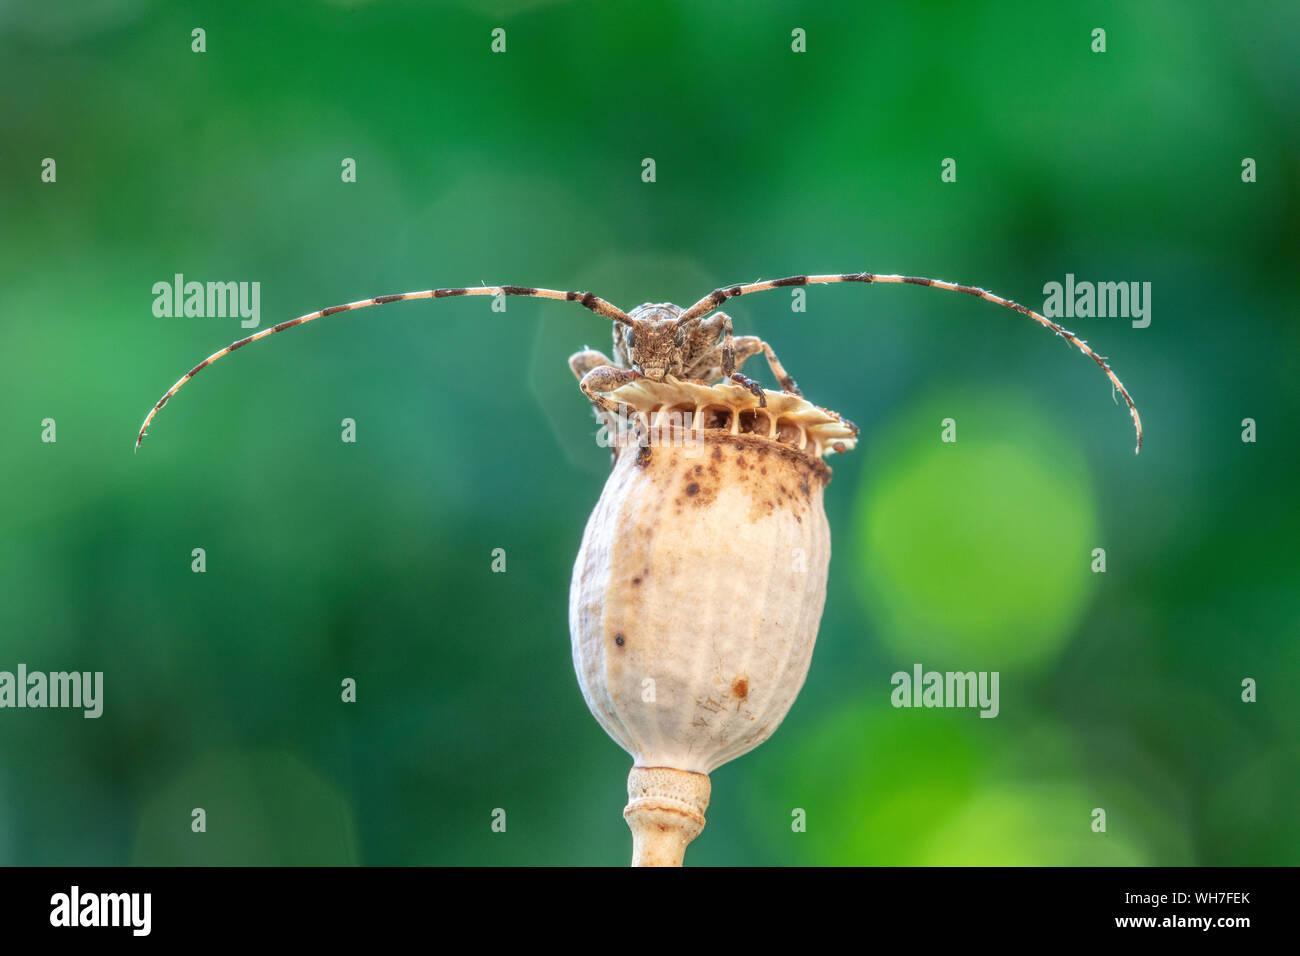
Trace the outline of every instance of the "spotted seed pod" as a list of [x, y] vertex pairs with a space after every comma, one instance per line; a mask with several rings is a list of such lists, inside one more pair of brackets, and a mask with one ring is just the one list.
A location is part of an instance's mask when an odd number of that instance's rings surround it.
[[610, 394], [630, 410], [626, 424], [613, 432], [615, 464], [585, 529], [572, 580], [569, 615], [575, 668], [586, 702], [603, 729], [634, 758], [626, 816], [634, 836], [633, 865], [681, 865], [686, 845], [702, 828], [709, 795], [709, 772], [766, 741], [787, 714], [807, 675], [825, 597], [831, 545], [822, 494], [832, 475], [822, 456], [853, 447], [857, 430], [838, 416], [795, 396], [765, 391], [765, 406], [745, 387], [640, 379]]

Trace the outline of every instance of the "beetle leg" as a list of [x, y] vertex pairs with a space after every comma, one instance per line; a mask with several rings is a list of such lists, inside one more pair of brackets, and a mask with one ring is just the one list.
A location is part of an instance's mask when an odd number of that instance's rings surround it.
[[730, 377], [732, 381], [744, 387], [758, 398], [759, 407], [766, 407], [766, 397], [760, 384], [738, 372], [734, 372]]
[[[787, 393], [802, 398], [802, 393], [793, 378], [788, 374], [779, 361], [768, 343], [759, 339], [755, 339], [758, 348], [764, 353], [771, 371], [783, 390]], [[737, 343], [739, 355], [739, 343], [745, 339], [738, 339]]]
[[723, 377], [729, 377], [738, 369], [731, 317], [723, 312], [718, 312], [698, 324], [700, 334], [717, 345], [713, 351], [720, 355], [719, 365]]
[[[762, 351], [762, 341], [754, 336], [741, 336], [733, 339], [734, 366], [732, 372], [740, 371], [747, 360]], [[723, 366], [721, 345], [700, 361], [702, 378], [725, 378], [729, 377]]]
[[[760, 353], [764, 354], [775, 378], [785, 392], [798, 397], [802, 397], [802, 393], [793, 379], [785, 370], [768, 344], [756, 336], [742, 336], [734, 339], [734, 370], [739, 371], [748, 359]], [[721, 361], [721, 348], [704, 357], [692, 371], [700, 373], [692, 377], [708, 379], [726, 378]]]
[[579, 383], [582, 391], [597, 407], [607, 412], [616, 413], [619, 405], [603, 395], [624, 385], [641, 378], [641, 373], [628, 369], [622, 369], [607, 365], [593, 367], [583, 375]]
[[568, 362], [571, 369], [580, 382], [585, 375], [597, 367], [615, 365], [611, 360], [598, 350], [585, 349], [570, 356]]

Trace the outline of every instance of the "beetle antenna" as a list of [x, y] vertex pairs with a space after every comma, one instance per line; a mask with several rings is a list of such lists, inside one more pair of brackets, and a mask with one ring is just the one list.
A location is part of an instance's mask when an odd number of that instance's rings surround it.
[[921, 277], [861, 273], [830, 275], [802, 275], [717, 289], [694, 304], [679, 316], [679, 323], [701, 317], [713, 311], [729, 298], [780, 288], [820, 284], [845, 283], [880, 283], [913, 284], [969, 294], [1022, 313], [1065, 339], [1093, 360], [1105, 373], [1114, 387], [1124, 398], [1134, 423], [1136, 434], [1135, 454], [1140, 452], [1143, 440], [1141, 420], [1133, 400], [1106, 360], [1075, 335], [1053, 321], [1021, 304], [976, 287]]
[[289, 320], [236, 341], [211, 355], [189, 371], [169, 389], [148, 413], [139, 431], [135, 445], [138, 450], [155, 415], [193, 376], [226, 355], [246, 345], [280, 331], [337, 313], [395, 302], [419, 299], [484, 295], [523, 296], [577, 302], [592, 311], [617, 323], [632, 325], [632, 320], [628, 315], [610, 303], [590, 293], [570, 292], [519, 286], [481, 286], [428, 290], [381, 296], [331, 307]]

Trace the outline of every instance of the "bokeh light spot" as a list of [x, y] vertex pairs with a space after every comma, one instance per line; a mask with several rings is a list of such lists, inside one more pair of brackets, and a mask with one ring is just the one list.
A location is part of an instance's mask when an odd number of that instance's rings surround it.
[[934, 833], [917, 861], [923, 865], [974, 866], [1149, 865], [1145, 851], [1108, 821], [1107, 833], [1093, 832], [1091, 815], [1094, 801], [1077, 786], [1062, 784], [995, 785], [976, 793], [960, 812]]
[[[871, 458], [856, 505], [853, 532], [859, 567], [857, 590], [884, 643], [907, 659], [937, 666], [970, 666], [990, 670], [1044, 663], [1054, 658], [1078, 620], [1092, 586], [1091, 551], [1099, 546], [1092, 492], [1084, 464], [1062, 428], [1051, 426], [1032, 410], [1032, 403], [999, 396], [974, 398], [931, 399], [871, 440]], [[941, 442], [941, 421], [955, 418], [957, 442]]]

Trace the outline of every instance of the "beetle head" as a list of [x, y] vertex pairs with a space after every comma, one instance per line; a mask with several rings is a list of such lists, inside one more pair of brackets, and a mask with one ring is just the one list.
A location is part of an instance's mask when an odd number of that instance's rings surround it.
[[633, 324], [629, 326], [616, 326], [616, 330], [621, 332], [622, 340], [631, 368], [653, 380], [662, 380], [665, 375], [679, 376], [683, 372], [682, 350], [686, 342], [685, 330], [676, 321], [683, 310], [669, 303], [641, 305], [629, 313]]

